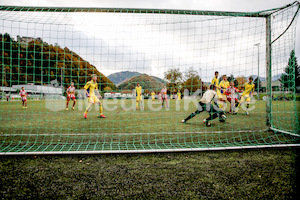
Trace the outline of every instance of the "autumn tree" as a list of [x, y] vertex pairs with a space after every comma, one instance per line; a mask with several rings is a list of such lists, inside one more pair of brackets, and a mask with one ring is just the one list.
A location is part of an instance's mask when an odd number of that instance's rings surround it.
[[184, 76], [185, 80], [183, 84], [184, 89], [188, 89], [190, 92], [194, 92], [198, 90], [199, 89], [205, 90], [203, 83], [197, 71], [192, 68], [194, 67], [191, 67], [186, 71]]
[[171, 91], [171, 93], [173, 92], [175, 88], [176, 88], [181, 84], [183, 76], [182, 77], [182, 72], [180, 72], [179, 68], [175, 68], [173, 69], [169, 69], [168, 71], [164, 72], [164, 78], [167, 82], [166, 85], [169, 92]]
[[236, 78], [237, 82], [237, 88], [241, 90], [246, 82], [247, 82], [247, 79], [243, 76], [238, 77]]

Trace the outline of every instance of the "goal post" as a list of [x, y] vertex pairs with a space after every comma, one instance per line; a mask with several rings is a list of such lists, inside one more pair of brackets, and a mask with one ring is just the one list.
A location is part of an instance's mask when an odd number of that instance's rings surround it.
[[[123, 8], [72, 8], [0, 6], [0, 120], [0, 155], [29, 154], [121, 153], [150, 152], [168, 152], [300, 146], [299, 119], [299, 96], [297, 52], [295, 53], [297, 19], [300, 6], [299, 1], [281, 7], [262, 11], [244, 12]], [[212, 106], [201, 107], [209, 110], [200, 111], [198, 101], [213, 88], [216, 94]], [[227, 78], [236, 90], [228, 90]], [[98, 97], [97, 90], [103, 98]]]

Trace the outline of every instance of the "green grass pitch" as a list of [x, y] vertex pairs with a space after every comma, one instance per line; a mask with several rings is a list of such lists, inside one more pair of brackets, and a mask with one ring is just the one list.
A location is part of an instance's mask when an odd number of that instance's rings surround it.
[[[255, 108], [248, 116], [241, 108], [238, 115], [227, 114], [227, 119], [225, 123], [220, 123], [217, 118], [212, 123], [212, 127], [207, 127], [202, 123], [203, 119], [208, 117], [208, 113], [204, 112], [196, 116], [185, 125], [180, 122], [197, 108], [192, 102], [185, 109], [184, 100], [177, 105], [176, 100], [171, 100], [169, 109], [165, 108], [161, 109], [161, 105], [158, 101], [154, 104], [149, 100], [144, 100], [144, 110], [126, 111], [122, 109], [120, 100], [115, 100], [116, 104], [112, 104], [114, 100], [103, 100], [104, 108], [104, 114], [108, 117], [104, 119], [97, 118], [99, 114], [97, 106], [93, 106], [88, 115], [88, 119], [83, 119], [83, 113], [87, 104], [84, 100], [78, 100], [74, 110], [71, 109], [72, 101], [70, 103], [68, 112], [65, 108], [65, 100], [42, 100], [40, 101], [28, 101], [28, 109], [23, 109], [20, 101], [0, 101], [1, 122], [0, 129], [0, 151], [4, 152], [69, 151], [108, 150], [138, 150], [161, 149], [190, 148], [204, 148], [261, 145], [293, 143], [297, 142], [295, 138], [285, 134], [266, 131], [266, 114], [265, 101], [258, 101], [254, 104]], [[273, 125], [292, 132], [296, 129], [294, 102], [273, 101]], [[135, 108], [135, 101], [127, 100], [123, 103], [128, 109], [132, 104]], [[115, 106], [115, 111], [108, 111]], [[154, 112], [150, 107], [159, 110]]]

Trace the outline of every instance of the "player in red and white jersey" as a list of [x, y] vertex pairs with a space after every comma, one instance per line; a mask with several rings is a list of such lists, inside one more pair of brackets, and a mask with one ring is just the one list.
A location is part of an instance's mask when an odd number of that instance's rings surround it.
[[161, 90], [160, 94], [161, 92], [162, 103], [162, 107], [164, 107], [164, 101], [166, 101], [167, 108], [168, 108], [167, 93], [167, 89], [165, 85]]
[[19, 94], [21, 97], [23, 109], [24, 107], [26, 110], [27, 106], [27, 97], [28, 95], [23, 86], [21, 90], [19, 93]]
[[73, 105], [72, 109], [74, 110], [75, 109], [74, 107], [76, 103], [75, 93], [75, 89], [74, 84], [75, 83], [71, 82], [71, 86], [68, 87], [66, 93], [67, 91], [67, 97], [66, 110], [68, 110], [68, 105], [70, 100], [72, 99], [74, 102], [73, 101]]
[[227, 99], [230, 103], [230, 109], [229, 113], [234, 113], [235, 115], [235, 109], [238, 104], [239, 104], [238, 95], [239, 92], [243, 92], [235, 87], [234, 88], [234, 83], [232, 80], [230, 83], [230, 87], [226, 89], [225, 94], [227, 95]]

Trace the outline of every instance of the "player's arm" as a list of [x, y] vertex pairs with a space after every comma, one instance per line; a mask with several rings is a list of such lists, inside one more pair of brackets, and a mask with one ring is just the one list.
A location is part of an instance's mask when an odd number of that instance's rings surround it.
[[90, 98], [90, 95], [88, 91], [86, 90], [88, 90], [90, 86], [90, 82], [89, 83], [88, 81], [84, 87], [85, 92], [88, 98], [89, 96]]
[[102, 99], [102, 97], [99, 92], [98, 89], [98, 83], [95, 89], [96, 90], [96, 94], [97, 93], [99, 98]]

